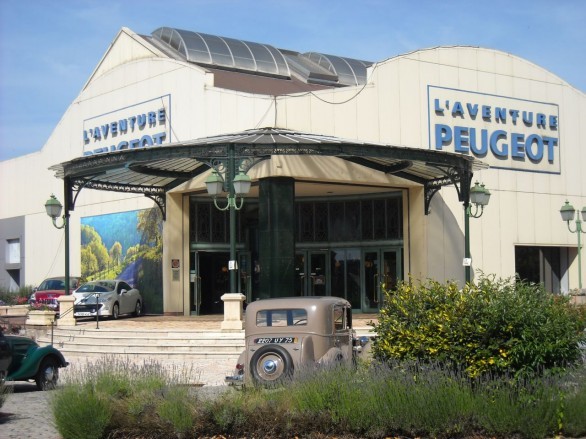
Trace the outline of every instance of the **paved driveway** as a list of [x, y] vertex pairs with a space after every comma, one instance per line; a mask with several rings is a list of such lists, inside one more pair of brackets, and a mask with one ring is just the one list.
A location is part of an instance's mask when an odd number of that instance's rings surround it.
[[20, 383], [8, 383], [8, 386], [12, 388], [13, 392], [9, 394], [4, 404], [0, 409], [0, 437], [3, 439], [22, 439], [26, 438], [35, 439], [62, 439], [53, 423], [53, 418], [50, 403], [52, 392], [44, 392], [36, 391], [36, 384]]

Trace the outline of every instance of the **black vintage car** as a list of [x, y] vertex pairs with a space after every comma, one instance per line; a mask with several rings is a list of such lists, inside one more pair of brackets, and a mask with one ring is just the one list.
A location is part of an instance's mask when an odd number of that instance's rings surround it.
[[13, 381], [30, 381], [35, 380], [38, 390], [49, 390], [54, 388], [57, 384], [59, 373], [59, 368], [66, 367], [68, 363], [60, 352], [51, 345], [42, 347], [38, 345], [35, 341], [29, 338], [21, 336], [5, 335], [0, 332], [0, 380]]

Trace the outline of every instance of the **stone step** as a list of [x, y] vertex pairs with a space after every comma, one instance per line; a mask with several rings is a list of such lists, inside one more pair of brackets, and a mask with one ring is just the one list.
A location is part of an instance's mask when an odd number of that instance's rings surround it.
[[[163, 338], [150, 335], [140, 337], [112, 335], [114, 336], [103, 336], [100, 334], [78, 335], [71, 335], [53, 334], [53, 344], [62, 343], [70, 343], [90, 345], [99, 345], [106, 344], [109, 346], [122, 346], [127, 345], [146, 346], [150, 346], [154, 345], [163, 347], [170, 346], [218, 347], [239, 346], [244, 346], [244, 337], [232, 338], [215, 337], [212, 335], [204, 337], [198, 336], [194, 336], [189, 338], [172, 336]], [[50, 343], [51, 339], [50, 333], [37, 338], [38, 342]]]

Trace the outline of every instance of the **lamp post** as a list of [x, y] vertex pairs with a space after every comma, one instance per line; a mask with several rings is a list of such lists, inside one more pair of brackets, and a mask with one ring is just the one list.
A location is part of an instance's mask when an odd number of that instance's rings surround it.
[[[576, 211], [572, 205], [566, 200], [565, 204], [561, 207], [560, 212], [563, 221], [567, 222], [568, 230], [572, 233], [577, 233], [578, 245], [577, 249], [578, 255], [578, 264], [579, 284], [579, 288], [582, 292], [582, 278], [581, 271], [582, 267], [581, 258], [581, 234], [586, 232], [582, 230], [582, 222], [585, 221], [586, 223], [586, 206], [582, 208], [581, 212], [582, 220], [580, 218], [580, 214], [576, 215]], [[575, 230], [572, 230], [570, 223], [570, 221], [574, 220], [575, 216]]]
[[[244, 195], [249, 192], [251, 185], [251, 179], [242, 168], [242, 161], [238, 159], [238, 165], [235, 156], [234, 145], [228, 145], [228, 158], [224, 161], [219, 159], [214, 161], [212, 165], [212, 172], [205, 182], [208, 193], [213, 197], [215, 207], [222, 211], [229, 210], [229, 215], [230, 225], [229, 229], [230, 251], [230, 258], [228, 266], [230, 275], [229, 279], [230, 283], [230, 293], [235, 294], [236, 290], [237, 275], [236, 271], [238, 268], [236, 258], [236, 211], [242, 209], [244, 202]], [[217, 198], [223, 192], [227, 192], [227, 202], [225, 206], [221, 207], [218, 203]], [[239, 203], [236, 197], [240, 197]], [[236, 173], [238, 167], [238, 175]]]
[[61, 214], [63, 207], [57, 198], [52, 194], [45, 204], [45, 208], [48, 216], [51, 217], [54, 227], [58, 229], [64, 229], [65, 237], [65, 279], [64, 283], [65, 289], [65, 294], [69, 294], [70, 288], [70, 280], [69, 269], [70, 265], [69, 260], [69, 213], [68, 208], [62, 217], [63, 221], [62, 225], [58, 227], [56, 220]]
[[[475, 186], [470, 189], [470, 200], [464, 205], [465, 209], [465, 256], [464, 260], [465, 272], [465, 279], [466, 283], [471, 282], [471, 265], [470, 242], [470, 232], [469, 221], [470, 217], [477, 218], [482, 216], [484, 208], [488, 203], [491, 195], [489, 190], [484, 187], [486, 186], [475, 181]], [[473, 211], [470, 203], [471, 203], [475, 206]]]

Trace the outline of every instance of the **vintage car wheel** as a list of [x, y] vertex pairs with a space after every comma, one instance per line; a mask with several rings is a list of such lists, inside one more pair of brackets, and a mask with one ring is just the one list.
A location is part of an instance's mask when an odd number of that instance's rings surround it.
[[142, 309], [141, 302], [139, 301], [137, 301], [135, 307], [135, 311], [133, 312], [133, 316], [136, 317], [140, 317], [142, 313]]
[[251, 367], [252, 377], [255, 382], [263, 385], [278, 384], [284, 379], [292, 376], [294, 367], [291, 357], [287, 351], [282, 347], [278, 345], [266, 345], [257, 350], [252, 357], [251, 362]]
[[112, 310], [111, 317], [113, 320], [117, 320], [119, 316], [119, 307], [118, 303], [115, 303], [113, 306]]
[[42, 362], [35, 379], [38, 390], [42, 391], [55, 389], [58, 381], [59, 371], [59, 362], [54, 358], [48, 357], [50, 358], [45, 358]]

